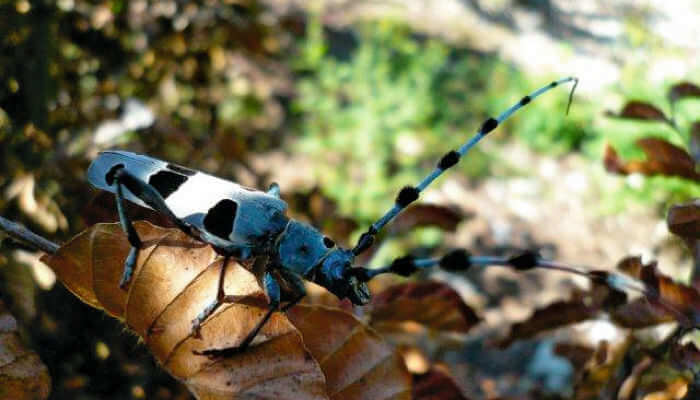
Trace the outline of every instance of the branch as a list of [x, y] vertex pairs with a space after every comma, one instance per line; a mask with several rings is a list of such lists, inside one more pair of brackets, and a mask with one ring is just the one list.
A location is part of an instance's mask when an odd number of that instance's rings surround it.
[[59, 245], [32, 232], [26, 228], [16, 223], [6, 219], [0, 216], [0, 229], [6, 231], [10, 237], [17, 239], [37, 249], [49, 254], [54, 254], [59, 249]]

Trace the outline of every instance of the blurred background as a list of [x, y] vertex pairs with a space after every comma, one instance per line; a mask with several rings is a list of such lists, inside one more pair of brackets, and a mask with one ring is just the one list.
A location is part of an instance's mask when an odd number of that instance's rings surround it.
[[[595, 1], [543, 0], [348, 0], [108, 1], [62, 0], [53, 1], [1, 0], [0, 9], [0, 214], [60, 243], [94, 223], [116, 220], [111, 196], [100, 195], [87, 184], [84, 171], [99, 151], [115, 147], [145, 153], [262, 189], [277, 181], [294, 217], [311, 222], [345, 245], [391, 206], [399, 189], [424, 177], [444, 153], [468, 140], [486, 117], [496, 115], [533, 90], [559, 77], [576, 76], [581, 80], [567, 116], [568, 88], [559, 88], [539, 98], [498, 129], [422, 196], [422, 202], [440, 206], [390, 229], [371, 263], [380, 265], [402, 254], [439, 254], [450, 247], [465, 247], [478, 254], [504, 253], [517, 248], [537, 248], [547, 257], [606, 270], [627, 254], [659, 260], [659, 269], [682, 281], [690, 279], [693, 263], [667, 229], [664, 217], [669, 205], [700, 197], [697, 174], [619, 165], [650, 156], [636, 140], [654, 136], [699, 159], [700, 151], [700, 95], [672, 90], [680, 82], [700, 83], [700, 8], [698, 0]], [[80, 303], [60, 285], [32, 250], [6, 238], [0, 250], [2, 298], [24, 326], [24, 335], [48, 366], [55, 399], [189, 398], [186, 390], [156, 367], [145, 350], [120, 324]], [[522, 342], [505, 351], [485, 350], [479, 342], [491, 332], [527, 317], [534, 308], [565, 297], [581, 282], [568, 276], [520, 275], [504, 270], [454, 278], [435, 273], [432, 279], [449, 279], [467, 302], [481, 311], [487, 328], [466, 346], [439, 353], [466, 394], [477, 398], [520, 395], [534, 389], [561, 394], [571, 390], [572, 369], [552, 361], [551, 340]], [[613, 340], [618, 333], [611, 326], [577, 326], [582, 341]], [[625, 110], [630, 101], [639, 101], [636, 111]]]

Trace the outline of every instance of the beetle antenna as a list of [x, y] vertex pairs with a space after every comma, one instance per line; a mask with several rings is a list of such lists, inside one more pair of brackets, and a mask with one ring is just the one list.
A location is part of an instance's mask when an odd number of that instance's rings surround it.
[[574, 85], [570, 93], [567, 108], [567, 114], [573, 98], [573, 94], [579, 79], [575, 77], [567, 77], [555, 81], [534, 91], [503, 112], [496, 118], [491, 117], [485, 120], [476, 134], [458, 149], [450, 151], [441, 158], [435, 169], [416, 186], [407, 186], [401, 189], [392, 208], [385, 213], [382, 217], [371, 225], [366, 232], [361, 235], [356, 245], [352, 250], [355, 255], [359, 255], [373, 245], [375, 235], [389, 222], [412, 202], [418, 199], [420, 193], [424, 190], [437, 178], [448, 169], [457, 164], [465, 154], [490, 132], [494, 130], [498, 125], [507, 119], [518, 110], [522, 108], [536, 98], [555, 87], [573, 81]]
[[350, 269], [359, 281], [366, 282], [381, 274], [391, 273], [407, 277], [418, 271], [438, 267], [446, 271], [455, 273], [464, 272], [473, 267], [479, 267], [500, 266], [512, 268], [519, 271], [525, 271], [535, 269], [544, 269], [568, 273], [585, 277], [596, 283], [602, 284], [614, 291], [619, 292], [632, 291], [641, 294], [646, 298], [653, 301], [674, 316], [676, 320], [684, 326], [695, 329], [700, 327], [697, 321], [691, 318], [671, 302], [664, 298], [658, 289], [648, 285], [640, 279], [608, 271], [594, 270], [584, 267], [574, 266], [542, 258], [537, 252], [527, 250], [513, 256], [475, 256], [465, 249], [457, 248], [440, 257], [434, 258], [416, 258], [410, 255], [397, 258], [389, 265], [379, 268], [357, 267]]

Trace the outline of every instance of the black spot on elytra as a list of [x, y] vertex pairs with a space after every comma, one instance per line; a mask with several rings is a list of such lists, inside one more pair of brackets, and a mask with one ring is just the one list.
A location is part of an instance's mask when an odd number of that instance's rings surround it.
[[106, 183], [110, 186], [113, 185], [115, 177], [116, 172], [121, 169], [125, 167], [125, 165], [120, 163], [115, 165], [109, 169], [109, 170], [105, 175], [105, 179]]
[[204, 227], [211, 233], [223, 239], [230, 240], [229, 236], [232, 232], [237, 210], [237, 203], [229, 199], [224, 199], [220, 201], [208, 211], [203, 221]]
[[333, 240], [326, 236], [324, 236], [323, 239], [324, 246], [328, 248], [331, 248], [335, 246], [335, 242]]
[[177, 173], [166, 170], [162, 170], [150, 176], [148, 183], [157, 189], [160, 195], [165, 199], [177, 190], [189, 177]]
[[166, 167], [168, 169], [183, 175], [187, 176], [191, 176], [196, 175], [197, 171], [175, 164], [168, 163]]

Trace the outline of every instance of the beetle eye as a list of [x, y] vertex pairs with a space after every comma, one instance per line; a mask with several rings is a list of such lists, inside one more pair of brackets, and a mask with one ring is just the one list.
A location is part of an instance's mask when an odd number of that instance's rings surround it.
[[327, 248], [331, 248], [335, 246], [335, 242], [333, 240], [326, 236], [324, 236], [323, 239], [323, 243]]

